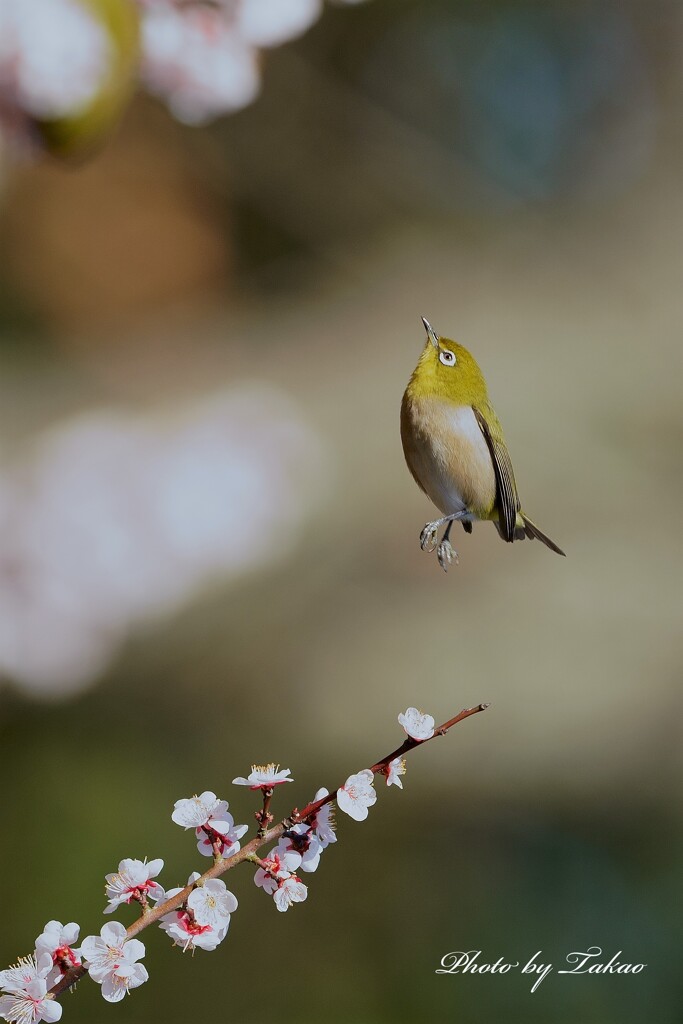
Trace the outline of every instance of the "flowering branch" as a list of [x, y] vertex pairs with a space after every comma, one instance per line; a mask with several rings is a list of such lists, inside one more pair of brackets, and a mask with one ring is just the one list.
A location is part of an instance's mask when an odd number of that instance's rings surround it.
[[[373, 774], [384, 774], [388, 776], [391, 762], [401, 758], [407, 752], [438, 736], [445, 736], [452, 727], [470, 716], [486, 710], [491, 704], [483, 703], [462, 711], [457, 715], [433, 730], [431, 735], [426, 735], [422, 738], [416, 738], [409, 735], [400, 747], [380, 760], [369, 769]], [[337, 798], [338, 789], [323, 798], [306, 806], [301, 812], [295, 810], [290, 818], [294, 822], [307, 820], [326, 804]]]
[[[307, 888], [295, 872], [315, 872], [323, 849], [336, 840], [329, 804], [336, 800], [337, 806], [356, 820], [364, 820], [377, 798], [373, 785], [374, 775], [384, 775], [387, 784], [404, 788], [400, 778], [405, 772], [404, 754], [438, 736], [443, 736], [456, 724], [490, 706], [486, 703], [465, 710], [434, 729], [434, 719], [412, 707], [398, 717], [407, 737], [400, 746], [368, 768], [350, 777], [331, 794], [322, 788], [301, 811], [295, 808], [287, 817], [269, 829], [272, 818], [269, 809], [275, 787], [293, 781], [288, 770], [272, 764], [254, 768], [247, 778], [236, 778], [233, 783], [261, 791], [263, 806], [255, 812], [259, 831], [242, 849], [239, 841], [248, 829], [246, 825], [235, 826], [226, 801], [218, 800], [212, 791], [176, 803], [172, 818], [178, 825], [195, 830], [199, 852], [213, 858], [213, 865], [202, 874], [193, 873], [185, 886], [166, 892], [154, 879], [163, 867], [163, 861], [123, 860], [117, 873], [107, 875], [108, 914], [123, 903], [141, 905], [142, 914], [126, 929], [116, 921], [103, 926], [100, 935], [85, 938], [79, 951], [73, 945], [78, 936], [78, 925], [50, 921], [37, 941], [34, 955], [0, 973], [0, 1017], [11, 1022], [60, 1020], [62, 1008], [56, 999], [86, 974], [102, 986], [103, 997], [113, 1003], [147, 980], [147, 971], [140, 962], [146, 948], [135, 936], [157, 922], [181, 948], [213, 950], [224, 937], [238, 902], [219, 877], [243, 862], [253, 863], [257, 868], [254, 882], [273, 897], [278, 910], [283, 911], [307, 898]], [[263, 858], [256, 851], [273, 841], [278, 845]]]

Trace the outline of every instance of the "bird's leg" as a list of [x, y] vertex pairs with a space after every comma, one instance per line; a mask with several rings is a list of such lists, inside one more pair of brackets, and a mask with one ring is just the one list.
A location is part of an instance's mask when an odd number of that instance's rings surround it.
[[446, 572], [452, 563], [458, 564], [458, 559], [457, 552], [450, 543], [449, 537], [453, 524], [453, 520], [450, 520], [447, 525], [442, 539], [437, 548], [437, 558], [440, 566]]
[[426, 524], [421, 532], [420, 539], [421, 550], [432, 551], [437, 547], [438, 530], [444, 524], [463, 519], [468, 513], [466, 509], [459, 510], [459, 512], [444, 516], [437, 520]]

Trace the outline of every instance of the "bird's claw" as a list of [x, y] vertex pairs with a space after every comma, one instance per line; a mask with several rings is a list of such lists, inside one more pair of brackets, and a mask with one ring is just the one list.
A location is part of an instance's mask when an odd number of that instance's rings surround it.
[[437, 545], [438, 527], [435, 523], [431, 522], [426, 524], [420, 535], [421, 550], [430, 552], [434, 551]]
[[452, 546], [448, 540], [444, 540], [438, 545], [437, 552], [437, 559], [442, 569], [447, 572], [450, 565], [454, 562], [458, 565], [458, 557], [457, 552]]

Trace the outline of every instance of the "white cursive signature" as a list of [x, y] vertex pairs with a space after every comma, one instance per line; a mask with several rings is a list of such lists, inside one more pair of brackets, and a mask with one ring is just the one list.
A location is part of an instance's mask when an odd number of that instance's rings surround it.
[[[530, 991], [534, 993], [542, 982], [554, 969], [552, 962], [543, 963], [541, 949], [530, 957], [523, 967], [520, 961], [508, 961], [502, 956], [492, 962], [481, 960], [482, 950], [448, 952], [440, 959], [441, 967], [436, 969], [435, 974], [504, 974], [519, 967], [520, 973], [536, 976]], [[572, 966], [568, 969], [558, 969], [557, 974], [638, 974], [648, 965], [641, 963], [620, 962], [619, 957], [623, 955], [621, 950], [616, 953], [606, 962], [598, 959], [602, 956], [602, 949], [598, 946], [590, 946], [585, 952], [573, 951], [566, 955], [566, 962]]]

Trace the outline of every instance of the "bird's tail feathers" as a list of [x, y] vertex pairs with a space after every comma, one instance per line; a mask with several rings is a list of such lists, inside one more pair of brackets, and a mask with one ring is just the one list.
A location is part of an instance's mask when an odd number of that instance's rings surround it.
[[565, 556], [565, 552], [540, 530], [525, 514], [520, 512], [524, 525], [523, 535], [531, 539], [538, 539], [551, 550], [560, 555]]

